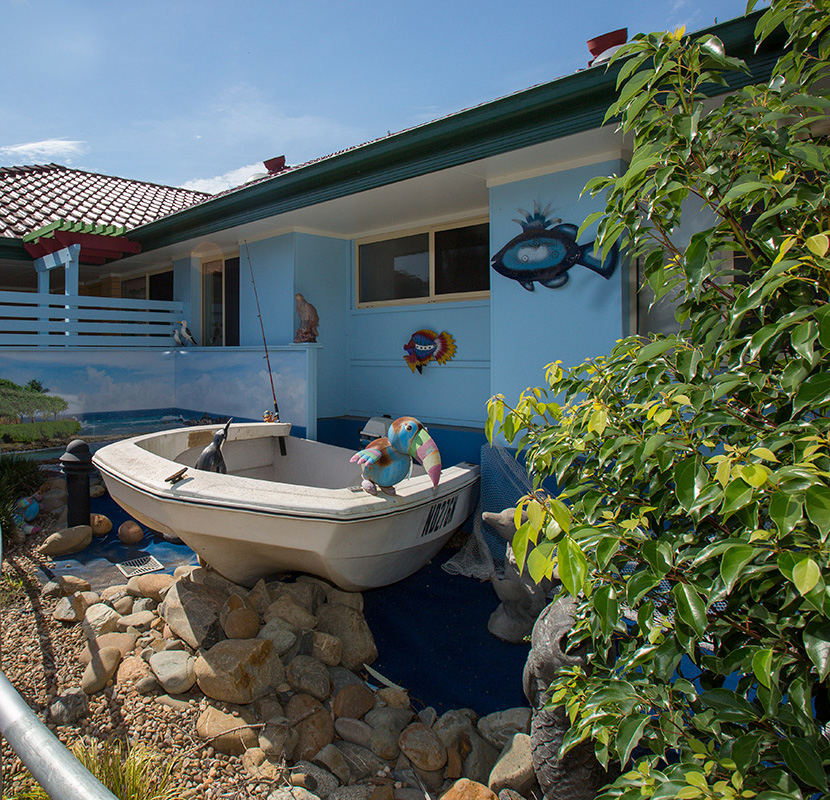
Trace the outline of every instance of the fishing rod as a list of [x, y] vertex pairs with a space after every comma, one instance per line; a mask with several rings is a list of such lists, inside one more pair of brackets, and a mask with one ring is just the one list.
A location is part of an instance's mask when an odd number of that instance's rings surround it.
[[243, 240], [245, 247], [257, 309], [257, 315], [259, 319], [263, 341], [265, 355], [271, 388], [274, 407], [274, 421], [279, 422], [280, 418], [278, 405], [274, 385], [266, 339], [259, 301], [247, 241]]

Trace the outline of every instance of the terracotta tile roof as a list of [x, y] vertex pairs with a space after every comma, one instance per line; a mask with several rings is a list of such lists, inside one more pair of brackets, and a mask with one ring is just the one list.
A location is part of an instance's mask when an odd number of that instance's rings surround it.
[[120, 225], [130, 229], [174, 213], [207, 199], [210, 195], [204, 193], [82, 171], [51, 163], [42, 165], [0, 168], [0, 236], [18, 238], [57, 219], [65, 219], [89, 224]]

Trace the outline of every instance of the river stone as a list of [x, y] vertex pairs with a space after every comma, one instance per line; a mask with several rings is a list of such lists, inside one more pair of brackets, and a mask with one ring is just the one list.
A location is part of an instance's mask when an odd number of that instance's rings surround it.
[[357, 675], [353, 671], [339, 665], [334, 667], [329, 667], [329, 673], [332, 685], [332, 695], [336, 695], [345, 685], [356, 684], [366, 686], [365, 682]]
[[312, 648], [311, 655], [327, 666], [336, 666], [340, 663], [342, 656], [342, 643], [336, 636], [318, 631], [314, 631], [312, 637]]
[[249, 748], [257, 746], [257, 734], [250, 728], [243, 727], [246, 723], [241, 717], [225, 713], [214, 707], [209, 706], [198, 718], [196, 725], [197, 735], [204, 739], [209, 739], [211, 745], [217, 750], [228, 755], [240, 755]]
[[[315, 783], [314, 793], [323, 800], [327, 800], [334, 791], [338, 789], [340, 781], [330, 770], [321, 766], [314, 762], [306, 760], [299, 760], [294, 765], [294, 770], [309, 776]], [[321, 752], [328, 751], [334, 746], [328, 744]]]
[[387, 687], [382, 687], [377, 693], [379, 699], [387, 706], [395, 708], [408, 709], [412, 706], [408, 693], [404, 690]]
[[498, 749], [502, 749], [516, 732], [529, 734], [531, 721], [531, 708], [518, 707], [492, 713], [478, 720], [477, 727], [480, 734], [491, 744]]
[[121, 651], [116, 647], [105, 647], [97, 653], [87, 665], [81, 679], [81, 688], [88, 694], [93, 694], [104, 688], [113, 677], [121, 661]]
[[386, 707], [381, 707], [370, 710], [365, 716], [365, 720], [371, 727], [386, 727], [400, 734], [407, 725], [411, 722], [415, 715], [411, 710]]
[[55, 580], [49, 580], [41, 589], [40, 594], [41, 598], [60, 598], [64, 596], [64, 593], [59, 582]]
[[315, 794], [303, 787], [297, 786], [290, 786], [276, 789], [267, 796], [266, 800], [323, 800]]
[[151, 598], [139, 597], [141, 598], [130, 598], [133, 602], [133, 614], [142, 611], [156, 611], [159, 605], [159, 602]]
[[328, 671], [323, 663], [310, 656], [298, 655], [288, 664], [285, 674], [286, 679], [290, 686], [297, 692], [311, 695], [319, 700], [324, 701], [330, 696], [330, 681]]
[[94, 536], [104, 536], [112, 530], [112, 522], [107, 516], [95, 513], [90, 515], [90, 526]]
[[282, 594], [267, 608], [264, 617], [266, 624], [276, 617], [287, 621], [295, 630], [306, 628], [315, 628], [318, 620], [307, 609], [300, 605], [288, 594]]
[[334, 725], [329, 712], [316, 698], [306, 694], [296, 694], [289, 699], [286, 709], [287, 716], [297, 731], [299, 739], [294, 751], [294, 758], [309, 760], [320, 750], [334, 740]]
[[154, 690], [157, 684], [155, 677], [152, 673], [147, 662], [142, 658], [138, 656], [128, 656], [124, 658], [119, 666], [116, 677], [116, 684], [131, 684], [137, 689], [141, 681], [149, 678], [152, 682], [152, 686], [150, 690]]
[[378, 654], [374, 639], [367, 623], [362, 614], [353, 608], [338, 604], [326, 603], [317, 610], [317, 630], [335, 636], [340, 639], [342, 646], [341, 664], [348, 669], [360, 668], [364, 664], [370, 664], [376, 660]]
[[86, 609], [85, 603], [79, 594], [75, 594], [68, 597], [62, 597], [57, 603], [52, 612], [53, 618], [60, 622], [72, 623], [79, 622], [84, 616]]
[[359, 592], [347, 592], [331, 586], [326, 593], [326, 600], [328, 603], [345, 605], [354, 609], [362, 613], [364, 609], [364, 602], [363, 595]]
[[388, 768], [388, 764], [373, 753], [368, 748], [346, 741], [339, 741], [335, 743], [341, 751], [349, 767], [354, 779], [358, 781], [384, 771]]
[[190, 570], [188, 577], [194, 583], [214, 589], [220, 592], [223, 596], [223, 601], [232, 594], [245, 594], [247, 589], [236, 584], [226, 578], [211, 568], [200, 566]]
[[141, 526], [133, 520], [127, 520], [119, 526], [117, 534], [119, 540], [126, 545], [135, 545], [142, 541], [144, 537], [144, 532]]
[[436, 710], [431, 706], [427, 706], [417, 712], [418, 719], [429, 727], [432, 727], [437, 720], [438, 716]]
[[92, 528], [88, 525], [79, 525], [69, 528], [65, 528], [50, 535], [40, 546], [37, 550], [42, 554], [55, 557], [74, 553], [83, 550], [90, 544], [92, 537]]
[[252, 639], [242, 640], [223, 640], [207, 651], [200, 654], [196, 661], [195, 668], [196, 679], [202, 692], [213, 699], [232, 703], [247, 704], [266, 694], [284, 681], [284, 669], [269, 640]]
[[291, 761], [300, 736], [286, 717], [273, 716], [267, 719], [267, 723], [259, 734], [259, 746], [267, 755], [280, 757], [284, 757], [287, 761]]
[[345, 685], [334, 697], [331, 704], [331, 709], [335, 718], [346, 717], [360, 719], [375, 706], [375, 696], [363, 683]]
[[81, 687], [72, 687], [53, 701], [48, 708], [47, 714], [48, 720], [57, 725], [72, 725], [88, 715], [89, 711], [88, 695]]
[[100, 595], [103, 602], [111, 603], [127, 595], [127, 584], [114, 584], [116, 585], [109, 586], [100, 591]]
[[109, 606], [103, 603], [97, 603], [87, 608], [82, 623], [83, 627], [88, 639], [94, 639], [104, 634], [116, 631], [121, 616]]
[[88, 580], [72, 575], [66, 575], [58, 577], [58, 582], [61, 588], [62, 593], [67, 596], [71, 595], [77, 592], [86, 592], [91, 591], [91, 585]]
[[144, 632], [150, 629], [157, 617], [152, 611], [141, 611], [121, 617], [118, 621], [118, 630], [125, 631], [131, 628], [140, 632]]
[[163, 689], [170, 694], [181, 694], [190, 690], [196, 681], [195, 670], [195, 658], [185, 651], [166, 650], [150, 656], [149, 665]]
[[142, 575], [135, 576], [129, 579], [127, 586], [127, 593], [134, 597], [144, 597], [160, 602], [174, 581], [173, 576], [163, 573], [151, 573]]
[[467, 777], [480, 783], [486, 784], [499, 755], [499, 751], [487, 742], [476, 730], [465, 734], [465, 741], [469, 741], [470, 751], [464, 760], [463, 774]]
[[296, 641], [297, 636], [290, 624], [281, 618], [274, 618], [267, 622], [259, 631], [256, 636], [261, 639], [267, 639], [271, 640], [278, 655], [282, 656], [290, 650]]
[[[320, 750], [313, 758], [313, 764], [326, 770], [330, 773], [342, 784], [347, 784], [351, 778], [351, 771], [341, 751], [333, 744], [329, 744]], [[323, 796], [327, 796], [329, 792], [336, 788], [336, 782], [325, 794], [320, 793], [320, 784], [318, 780], [318, 792]]]
[[244, 606], [232, 610], [225, 616], [222, 624], [225, 635], [230, 639], [245, 639], [256, 638], [259, 631], [259, 615], [253, 610]]
[[258, 615], [262, 616], [273, 601], [271, 595], [266, 586], [264, 579], [260, 579], [250, 591], [245, 598], [246, 605], [256, 611]]
[[92, 657], [92, 651], [99, 651], [105, 647], [117, 647], [124, 658], [135, 649], [136, 638], [134, 634], [122, 632], [111, 632], [102, 635], [87, 643], [81, 652], [78, 659], [81, 664], [85, 665], [89, 663]]
[[433, 726], [434, 731], [441, 739], [446, 747], [456, 747], [462, 734], [474, 734], [475, 713], [470, 710], [450, 710], [440, 716]]
[[402, 751], [416, 768], [429, 772], [439, 770], [446, 764], [447, 758], [446, 746], [434, 731], [422, 723], [416, 722], [405, 728], [400, 735], [398, 743]]
[[343, 786], [339, 787], [329, 795], [329, 800], [370, 800], [375, 789], [374, 785], [366, 784], [355, 784], [353, 785]]
[[370, 749], [371, 739], [373, 730], [372, 726], [361, 720], [348, 717], [340, 717], [334, 721], [335, 730], [337, 734], [341, 739], [361, 746]]
[[225, 595], [220, 591], [205, 584], [196, 583], [183, 577], [172, 584], [158, 610], [160, 615], [166, 622], [176, 636], [182, 639], [194, 649], [211, 647], [223, 637], [218, 619], [219, 611], [225, 601]]
[[108, 604], [112, 606], [117, 612], [123, 616], [126, 616], [136, 612], [134, 598], [128, 596], [124, 596], [112, 601], [108, 601]]
[[454, 783], [442, 796], [440, 800], [498, 800], [498, 796], [486, 786], [475, 781], [466, 778], [462, 778]]
[[498, 793], [503, 789], [508, 788], [512, 789], [524, 796], [532, 787], [536, 781], [532, 758], [532, 752], [530, 736], [524, 733], [515, 733], [505, 745], [491, 771], [489, 776], [487, 785], [493, 792]]
[[289, 583], [281, 581], [269, 587], [273, 600], [277, 600], [282, 596], [287, 595], [297, 604], [313, 615], [325, 599], [325, 590], [314, 582], [300, 581]]
[[387, 760], [395, 760], [401, 752], [399, 742], [399, 734], [395, 731], [389, 728], [381, 727], [373, 728], [369, 743], [369, 749], [378, 756]]

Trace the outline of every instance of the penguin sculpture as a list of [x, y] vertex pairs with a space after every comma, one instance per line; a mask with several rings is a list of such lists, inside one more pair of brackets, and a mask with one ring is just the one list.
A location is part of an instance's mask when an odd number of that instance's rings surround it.
[[196, 461], [195, 468], [200, 470], [211, 471], [223, 474], [227, 474], [227, 469], [221, 449], [222, 445], [226, 439], [232, 419], [229, 419], [224, 428], [219, 430], [214, 434], [212, 442], [203, 450]]
[[435, 488], [439, 480], [441, 469], [441, 461], [440, 454], [435, 443], [422, 423], [411, 417], [402, 417], [393, 421], [388, 430], [387, 437], [382, 437], [369, 442], [365, 448], [354, 455], [349, 461], [361, 465], [363, 480], [361, 485], [363, 490], [375, 496], [379, 489], [386, 494], [394, 496], [396, 492], [394, 486], [411, 474], [413, 459], [424, 466]]
[[185, 345], [190, 344], [197, 346], [197, 342], [191, 333], [187, 324], [186, 320], [181, 320], [177, 322], [180, 324], [179, 334]]

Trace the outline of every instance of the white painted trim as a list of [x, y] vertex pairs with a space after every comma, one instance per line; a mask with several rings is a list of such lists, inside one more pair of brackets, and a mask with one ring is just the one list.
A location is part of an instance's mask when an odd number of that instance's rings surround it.
[[488, 179], [485, 185], [489, 188], [517, 182], [529, 179], [571, 170], [577, 168], [614, 160], [623, 160], [623, 152], [622, 148], [578, 159], [574, 159], [557, 164], [517, 173]]

